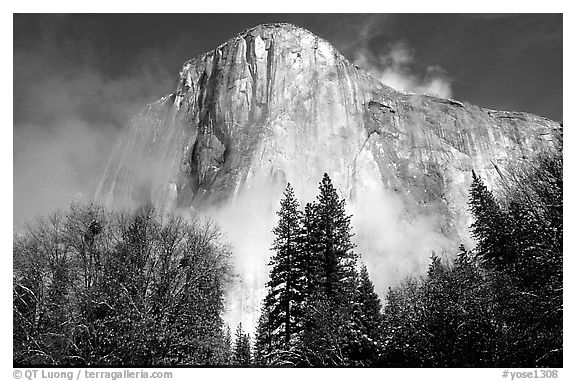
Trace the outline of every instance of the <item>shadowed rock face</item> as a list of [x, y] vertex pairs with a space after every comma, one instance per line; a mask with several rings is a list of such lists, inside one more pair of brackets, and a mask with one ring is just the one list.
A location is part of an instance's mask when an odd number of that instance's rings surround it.
[[402, 218], [407, 221], [418, 216], [435, 215], [434, 222], [430, 228], [456, 244], [466, 237], [470, 220], [466, 203], [472, 168], [492, 185], [498, 177], [497, 166], [531, 157], [556, 144], [562, 126], [550, 120], [524, 113], [489, 110], [452, 100], [400, 92], [382, 84], [338, 53], [329, 43], [303, 29], [288, 24], [271, 24], [249, 29], [213, 50], [185, 63], [179, 75], [176, 91], [150, 106], [132, 122], [119, 140], [97, 193], [97, 199], [108, 204], [135, 204], [150, 200], [160, 209], [185, 208], [205, 209], [229, 203], [247, 193], [257, 193], [259, 207], [273, 212], [287, 181], [291, 182], [299, 198], [306, 201], [313, 199], [323, 173], [327, 172], [341, 193], [353, 207], [367, 199], [379, 203], [376, 195], [385, 194], [400, 202]]

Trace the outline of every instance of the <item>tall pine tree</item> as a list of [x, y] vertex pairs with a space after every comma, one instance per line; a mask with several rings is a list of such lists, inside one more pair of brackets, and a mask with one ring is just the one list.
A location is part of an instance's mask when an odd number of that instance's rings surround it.
[[511, 246], [509, 230], [510, 224], [505, 213], [497, 202], [492, 193], [478, 176], [472, 171], [473, 181], [470, 190], [469, 207], [475, 218], [475, 222], [471, 226], [472, 234], [477, 242], [477, 253], [480, 259], [500, 269], [510, 264], [514, 258], [514, 254], [510, 247]]
[[305, 276], [304, 283], [306, 292], [304, 302], [305, 310], [302, 340], [296, 344], [301, 364], [307, 365], [334, 366], [344, 366], [350, 364], [347, 352], [347, 339], [351, 334], [353, 296], [354, 298], [357, 274], [355, 269], [357, 257], [353, 250], [355, 246], [351, 241], [351, 233], [350, 216], [346, 214], [344, 200], [339, 197], [328, 175], [325, 173], [319, 188], [320, 192], [315, 202], [307, 206], [302, 217], [301, 252], [301, 261]]
[[271, 355], [274, 349], [272, 340], [273, 334], [271, 324], [269, 324], [269, 313], [267, 309], [263, 307], [259, 318], [257, 328], [256, 327], [255, 343], [253, 352], [254, 364], [257, 366], [265, 366], [270, 364], [271, 360]]
[[250, 345], [250, 338], [249, 334], [244, 333], [241, 322], [239, 324], [236, 331], [235, 338], [233, 357], [233, 365], [241, 367], [247, 367], [252, 365], [252, 357]]
[[224, 364], [229, 365], [232, 363], [233, 351], [233, 345], [230, 327], [229, 329], [228, 325], [224, 331], [224, 349], [223, 360]]
[[273, 230], [275, 237], [272, 248], [275, 252], [269, 264], [271, 266], [270, 279], [267, 284], [268, 293], [265, 299], [264, 309], [269, 312], [265, 323], [268, 327], [262, 327], [263, 331], [270, 332], [273, 349], [289, 348], [291, 337], [298, 332], [301, 326], [303, 287], [301, 274], [302, 270], [298, 260], [300, 225], [300, 214], [298, 210], [299, 205], [295, 197], [292, 187], [288, 184], [284, 193], [284, 197], [281, 201], [280, 209], [277, 213], [279, 220], [277, 225]]
[[[318, 252], [318, 244], [316, 238], [318, 234], [318, 229], [317, 208], [315, 204], [311, 203], [307, 203], [305, 207], [304, 211], [301, 215], [301, 227], [298, 244], [300, 249], [298, 253], [298, 262], [301, 268], [300, 281], [303, 287], [304, 294], [307, 296], [311, 295], [316, 291], [320, 285], [320, 276], [322, 267], [321, 258]], [[309, 302], [304, 297], [304, 303]]]
[[383, 324], [381, 312], [382, 306], [380, 300], [374, 290], [374, 286], [369, 276], [366, 266], [363, 264], [360, 271], [358, 282], [353, 304], [353, 328], [349, 347], [350, 357], [354, 365], [359, 365], [363, 366], [376, 364], [380, 353], [382, 334], [382, 324]]
[[311, 237], [314, 243], [312, 255], [319, 257], [321, 267], [318, 276], [320, 291], [325, 295], [327, 299], [338, 303], [343, 302], [352, 296], [356, 273], [355, 269], [357, 256], [353, 250], [355, 246], [351, 240], [352, 236], [350, 223], [351, 217], [345, 213], [345, 199], [340, 199], [328, 175], [325, 173], [319, 187], [320, 193], [317, 197], [317, 201], [313, 204], [314, 212]]

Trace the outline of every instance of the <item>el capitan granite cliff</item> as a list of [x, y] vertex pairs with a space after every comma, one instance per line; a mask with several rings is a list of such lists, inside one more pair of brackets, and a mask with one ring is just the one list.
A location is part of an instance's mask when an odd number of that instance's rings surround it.
[[[150, 105], [127, 127], [118, 141], [96, 195], [96, 199], [108, 205], [135, 205], [148, 202], [163, 210], [184, 209], [206, 210], [223, 208], [250, 193], [257, 198], [256, 207], [270, 222], [285, 184], [289, 181], [302, 199], [311, 199], [324, 172], [328, 173], [339, 191], [355, 211], [364, 207], [367, 199], [374, 205], [381, 197], [399, 204], [396, 213], [406, 225], [425, 217], [428, 231], [433, 233], [438, 246], [456, 245], [468, 239], [471, 216], [466, 205], [473, 170], [491, 186], [498, 180], [500, 167], [532, 157], [561, 143], [562, 127], [560, 123], [528, 113], [490, 110], [454, 100], [397, 91], [381, 83], [337, 52], [329, 43], [306, 30], [289, 24], [265, 24], [245, 31], [213, 50], [184, 63], [179, 75], [175, 92]], [[249, 265], [249, 271], [260, 273], [268, 254], [265, 244], [249, 255], [249, 261], [259, 261], [258, 265]], [[379, 229], [380, 219], [356, 224], [358, 240], [363, 238], [363, 229]], [[386, 255], [376, 251], [366, 256], [369, 264]], [[250, 280], [252, 289], [261, 289], [264, 281], [257, 277]], [[253, 292], [249, 303], [256, 310], [259, 296]], [[411, 240], [414, 235], [405, 235], [400, 239]], [[421, 258], [430, 256], [427, 250]]]

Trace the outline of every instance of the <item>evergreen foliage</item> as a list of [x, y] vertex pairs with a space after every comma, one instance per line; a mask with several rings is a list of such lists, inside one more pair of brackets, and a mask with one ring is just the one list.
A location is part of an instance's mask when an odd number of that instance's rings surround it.
[[348, 343], [351, 365], [362, 366], [370, 366], [375, 365], [381, 355], [383, 322], [381, 313], [382, 307], [381, 301], [374, 290], [374, 286], [369, 277], [368, 271], [365, 265], [362, 265], [360, 270], [358, 283], [352, 305], [352, 327]]
[[302, 310], [303, 280], [300, 276], [302, 267], [299, 262], [298, 243], [301, 226], [300, 215], [292, 187], [288, 184], [278, 212], [279, 220], [278, 224], [273, 230], [275, 237], [272, 248], [275, 252], [269, 264], [271, 266], [270, 279], [267, 285], [269, 292], [265, 300], [265, 309], [269, 311], [266, 323], [268, 327], [266, 328], [270, 333], [269, 339], [278, 347], [286, 347], [290, 345], [291, 336], [298, 333], [301, 328], [302, 318]]
[[489, 264], [501, 269], [513, 261], [514, 252], [510, 246], [512, 242], [507, 229], [511, 223], [491, 192], [485, 185], [481, 179], [472, 171], [473, 181], [470, 190], [470, 209], [475, 218], [475, 222], [471, 226], [472, 235], [477, 240], [477, 250], [481, 253], [481, 258]]
[[[360, 280], [356, 271], [356, 255], [353, 250], [350, 219], [345, 210], [345, 201], [338, 196], [329, 176], [325, 173], [319, 188], [319, 194], [315, 202], [306, 204], [303, 212], [297, 211], [298, 205], [289, 183], [280, 205], [278, 226], [274, 229], [275, 238], [273, 247], [275, 253], [271, 261], [270, 281], [256, 335], [256, 355], [259, 363], [277, 365], [338, 366], [351, 364], [352, 351], [362, 351], [359, 347], [350, 344], [350, 339], [355, 335], [366, 341], [379, 332], [369, 320], [367, 314], [380, 314], [372, 310], [380, 307], [366, 271]], [[356, 298], [359, 303], [366, 301], [367, 306], [356, 306]], [[285, 328], [290, 323], [290, 336]], [[291, 320], [287, 319], [289, 311]]]
[[473, 173], [469, 205], [475, 219], [470, 231], [476, 240], [476, 247], [469, 251], [462, 245], [451, 261], [445, 252], [441, 257], [433, 252], [425, 277], [407, 279], [387, 292], [384, 312], [365, 266], [356, 272], [356, 255], [353, 251], [350, 218], [344, 211], [344, 201], [339, 198], [327, 174], [320, 183], [320, 193], [315, 202], [307, 204], [301, 214], [296, 242], [294, 267], [301, 292], [294, 300], [303, 312], [299, 334], [291, 338], [289, 345], [282, 347], [269, 339], [274, 331], [264, 329], [276, 311], [264, 308], [257, 336], [258, 355], [267, 360], [257, 365], [439, 367], [507, 367], [562, 366], [562, 154], [543, 154], [535, 163], [511, 169], [501, 187], [499, 200], [486, 186], [480, 177]]
[[264, 366], [269, 365], [271, 355], [273, 351], [272, 328], [268, 321], [269, 312], [264, 306], [259, 317], [255, 338], [255, 341], [253, 353], [253, 361], [255, 366]]
[[241, 323], [240, 323], [237, 328], [235, 335], [234, 349], [233, 354], [233, 360], [232, 365], [239, 367], [247, 367], [252, 365], [252, 356], [250, 342], [250, 335], [244, 332]]
[[316, 274], [319, 285], [318, 291], [328, 300], [343, 304], [351, 298], [356, 277], [355, 269], [357, 256], [353, 251], [355, 246], [351, 240], [352, 236], [350, 223], [351, 217], [345, 213], [345, 199], [340, 199], [328, 175], [325, 173], [320, 185], [317, 200], [312, 206], [314, 210], [314, 220], [311, 238], [314, 244], [313, 249], [309, 254], [320, 259], [320, 272]]
[[470, 206], [475, 218], [471, 229], [478, 246], [472, 251], [467, 251], [462, 245], [453, 265], [442, 263], [438, 256], [433, 254], [426, 278], [409, 281], [389, 291], [384, 315], [386, 340], [385, 353], [380, 364], [387, 366], [428, 366], [432, 367], [455, 366], [531, 367], [538, 366], [562, 367], [562, 164], [561, 153], [544, 154], [533, 163], [511, 169], [502, 183], [502, 199], [498, 202], [479, 177], [474, 174], [470, 194]]
[[161, 366], [185, 365], [288, 366], [494, 367], [562, 367], [563, 343], [562, 160], [561, 153], [544, 153], [536, 162], [503, 171], [498, 199], [476, 173], [472, 173], [469, 206], [475, 220], [470, 229], [477, 245], [471, 251], [461, 245], [458, 253], [432, 253], [427, 271], [420, 277], [410, 277], [388, 291], [383, 309], [365, 265], [357, 269], [357, 258], [352, 241], [351, 217], [327, 174], [322, 179], [316, 200], [301, 209], [289, 183], [280, 204], [270, 263], [270, 275], [252, 349], [249, 335], [239, 324], [233, 339], [229, 328], [224, 331], [222, 319], [224, 286], [229, 276], [229, 249], [221, 242], [218, 230], [209, 222], [172, 216], [160, 218], [150, 206], [128, 213], [109, 213], [96, 206], [73, 206], [68, 214], [56, 213], [14, 236], [13, 319], [14, 362], [16, 366]]

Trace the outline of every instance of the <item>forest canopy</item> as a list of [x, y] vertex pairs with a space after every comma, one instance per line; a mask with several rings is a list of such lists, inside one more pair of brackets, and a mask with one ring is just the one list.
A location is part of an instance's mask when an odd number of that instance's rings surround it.
[[410, 277], [388, 291], [383, 304], [375, 293], [366, 267], [358, 268], [351, 238], [350, 216], [346, 215], [343, 200], [339, 199], [326, 173], [321, 183], [317, 200], [301, 210], [290, 185], [286, 189], [278, 214], [279, 222], [275, 229], [274, 254], [270, 263], [271, 275], [257, 333], [254, 356], [256, 365], [430, 367], [561, 367], [563, 349], [562, 258], [562, 193], [563, 185], [561, 153], [551, 154], [539, 155], [536, 161], [501, 172], [499, 199], [473, 171], [468, 204], [475, 221], [470, 228], [477, 245], [470, 250], [461, 245], [458, 253], [443, 253], [447, 260], [432, 252], [427, 274]]
[[563, 343], [563, 160], [560, 152], [542, 154], [535, 161], [500, 172], [502, 182], [492, 191], [474, 171], [469, 193], [469, 209], [475, 219], [470, 228], [477, 245], [454, 253], [431, 253], [427, 274], [411, 276], [389, 290], [382, 300], [376, 293], [368, 272], [354, 246], [351, 219], [328, 174], [321, 180], [316, 200], [302, 207], [289, 183], [280, 204], [271, 255], [269, 280], [256, 331], [251, 336], [240, 324], [233, 335], [223, 322], [224, 295], [231, 276], [231, 251], [214, 223], [198, 216], [163, 215], [148, 206], [132, 211], [109, 212], [96, 205], [72, 205], [67, 213], [58, 212], [14, 234], [13, 313], [14, 366], [172, 366], [176, 365], [237, 366], [528, 367], [562, 367]]
[[197, 217], [161, 216], [148, 206], [129, 212], [109, 212], [95, 205], [73, 205], [66, 214], [56, 213], [29, 226], [26, 231], [15, 234], [14, 247], [13, 302], [14, 328], [14, 364], [20, 366], [64, 365], [83, 366], [136, 366], [210, 365], [229, 364], [231, 346], [227, 345], [222, 319], [224, 290], [231, 273], [229, 248], [222, 240], [220, 232], [214, 223]]

